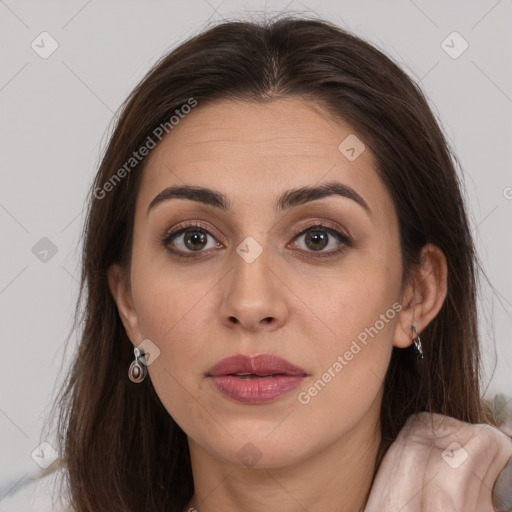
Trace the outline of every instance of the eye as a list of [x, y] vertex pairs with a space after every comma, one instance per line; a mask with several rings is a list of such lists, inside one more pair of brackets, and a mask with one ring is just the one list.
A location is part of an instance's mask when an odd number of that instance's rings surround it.
[[[179, 228], [165, 234], [161, 241], [165, 248], [173, 254], [179, 257], [189, 257], [179, 253], [191, 253], [204, 252], [203, 249], [218, 248], [223, 246], [218, 242], [208, 244], [208, 238], [215, 240], [209, 231], [200, 224], [196, 223]], [[171, 248], [173, 244], [176, 248]]]
[[[160, 240], [165, 249], [174, 256], [180, 258], [192, 258], [197, 257], [208, 249], [223, 248], [222, 244], [215, 239], [208, 229], [197, 222], [193, 224], [182, 225], [163, 235]], [[307, 227], [294, 237], [292, 244], [293, 248], [297, 247], [303, 252], [311, 254], [316, 257], [327, 257], [335, 255], [352, 246], [352, 239], [348, 236], [334, 228], [317, 222]], [[303, 242], [297, 242], [304, 236]], [[323, 250], [330, 247], [332, 250]]]
[[[296, 236], [294, 240], [298, 240], [303, 239], [301, 243], [293, 242], [294, 246], [298, 246], [298, 248], [306, 252], [321, 253], [320, 257], [329, 256], [337, 254], [344, 250], [348, 246], [352, 246], [352, 242], [350, 238], [334, 228], [320, 224], [316, 224], [308, 227]], [[332, 250], [323, 250], [329, 248]]]

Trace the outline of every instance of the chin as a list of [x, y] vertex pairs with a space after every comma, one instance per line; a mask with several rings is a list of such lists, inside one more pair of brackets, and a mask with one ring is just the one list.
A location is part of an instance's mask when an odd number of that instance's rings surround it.
[[284, 432], [279, 435], [274, 432], [269, 435], [270, 429], [264, 428], [265, 432], [256, 432], [252, 435], [247, 429], [242, 435], [225, 436], [225, 443], [212, 445], [207, 449], [217, 457], [224, 459], [231, 464], [241, 467], [260, 469], [268, 469], [289, 466], [297, 463], [315, 451], [315, 445], [308, 446], [307, 441], [311, 442], [312, 438], [292, 438]]

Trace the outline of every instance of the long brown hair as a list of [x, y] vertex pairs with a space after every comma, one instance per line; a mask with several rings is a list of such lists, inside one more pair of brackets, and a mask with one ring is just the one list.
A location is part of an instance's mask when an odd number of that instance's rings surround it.
[[374, 472], [409, 415], [419, 411], [439, 412], [470, 423], [491, 422], [480, 399], [478, 330], [476, 305], [478, 260], [473, 245], [456, 159], [420, 88], [394, 61], [365, 41], [324, 20], [288, 17], [257, 22], [224, 22], [209, 28], [160, 58], [124, 102], [91, 189], [83, 235], [82, 274], [74, 328], [80, 328], [78, 350], [55, 407], [59, 408], [57, 432], [71, 500], [76, 511], [182, 512], [194, 491], [187, 437], [163, 407], [149, 378], [137, 386], [130, 382], [126, 372], [133, 358], [133, 347], [123, 327], [107, 283], [107, 270], [115, 261], [128, 270], [130, 264], [135, 204], [145, 159], [133, 166], [104, 194], [106, 184], [156, 130], [193, 98], [200, 107], [218, 99], [234, 98], [250, 101], [263, 101], [294, 96], [324, 107], [333, 117], [349, 123], [376, 157], [377, 172], [393, 199], [399, 223], [404, 283], [419, 260], [420, 249], [429, 241], [443, 250], [448, 264], [448, 292], [441, 310], [421, 334], [425, 358], [416, 362], [408, 349], [394, 349], [385, 380], [381, 416], [382, 440]]

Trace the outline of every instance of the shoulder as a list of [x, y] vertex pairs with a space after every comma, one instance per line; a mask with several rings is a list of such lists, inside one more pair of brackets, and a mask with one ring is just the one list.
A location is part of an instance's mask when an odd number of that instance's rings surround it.
[[0, 512], [74, 512], [72, 508], [67, 504], [67, 493], [61, 494], [60, 489], [65, 488], [65, 469], [61, 468], [48, 474], [42, 474], [37, 477], [22, 483], [0, 500]]
[[[407, 510], [434, 510], [475, 512], [479, 510], [492, 510], [490, 489], [492, 490], [501, 472], [508, 467], [507, 461], [512, 460], [512, 439], [499, 429], [487, 424], [470, 424], [451, 417], [435, 413], [420, 412], [410, 416], [385, 455], [372, 486], [366, 512], [388, 512], [401, 509], [407, 505]], [[493, 498], [505, 502], [505, 497], [511, 490], [499, 488]]]

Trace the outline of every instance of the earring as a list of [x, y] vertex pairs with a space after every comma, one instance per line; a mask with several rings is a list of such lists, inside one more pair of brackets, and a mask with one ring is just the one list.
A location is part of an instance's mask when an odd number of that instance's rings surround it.
[[423, 353], [421, 341], [415, 326], [413, 324], [411, 327], [413, 331], [415, 338], [413, 339], [414, 347], [414, 351], [418, 359], [423, 359]]
[[147, 374], [147, 368], [143, 361], [139, 361], [139, 356], [142, 360], [143, 356], [140, 350], [136, 347], [134, 347], [134, 351], [135, 359], [131, 364], [129, 368], [128, 375], [131, 381], [135, 383], [139, 383], [143, 381]]

